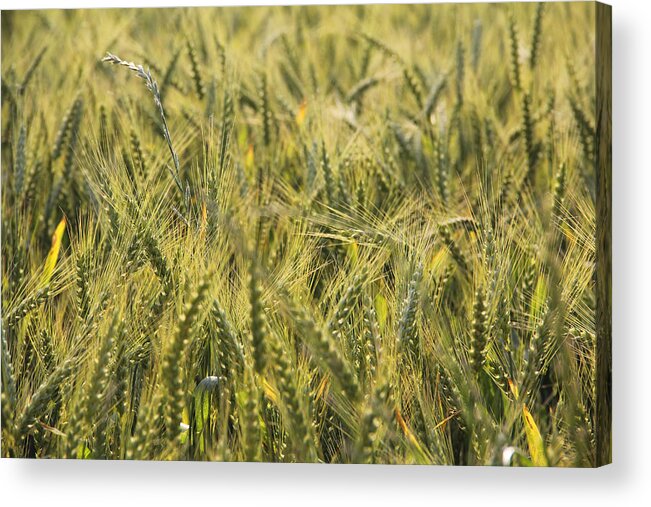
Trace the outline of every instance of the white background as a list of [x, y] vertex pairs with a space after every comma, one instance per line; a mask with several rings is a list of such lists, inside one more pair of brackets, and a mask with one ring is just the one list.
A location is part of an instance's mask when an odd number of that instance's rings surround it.
[[[651, 301], [649, 226], [651, 195], [651, 113], [649, 99], [651, 58], [651, 3], [647, 0], [610, 0], [613, 7], [613, 82], [614, 88], [613, 209], [614, 464], [597, 470], [569, 470], [333, 465], [280, 465], [254, 464], [99, 462], [0, 460], [0, 504], [21, 506], [96, 505], [232, 505], [354, 505], [513, 506], [636, 506], [651, 505], [651, 384], [648, 377], [651, 366]], [[142, 0], [109, 2], [104, 0], [22, 1], [1, 1], [2, 8], [113, 7], [239, 4], [270, 4], [265, 1]], [[344, 2], [314, 2], [304, 1], [283, 3], [340, 3]]]

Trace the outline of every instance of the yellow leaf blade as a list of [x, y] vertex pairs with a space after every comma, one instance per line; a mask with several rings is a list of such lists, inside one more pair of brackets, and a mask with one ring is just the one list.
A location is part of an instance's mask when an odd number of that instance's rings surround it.
[[253, 144], [249, 144], [246, 154], [245, 159], [245, 165], [247, 169], [252, 169], [254, 166], [255, 162], [254, 149]]
[[307, 102], [304, 100], [301, 104], [296, 115], [296, 123], [300, 126], [304, 123], [307, 111]]
[[52, 237], [52, 244], [44, 265], [42, 279], [43, 286], [49, 284], [53, 274], [58, 258], [64, 232], [65, 233], [66, 221], [65, 216], [58, 224]]
[[385, 327], [388, 314], [388, 306], [386, 300], [382, 295], [378, 293], [375, 298], [374, 302], [375, 310], [377, 315], [379, 327], [382, 332]]
[[514, 396], [515, 399], [517, 400], [519, 396], [519, 391], [517, 386], [512, 379], [507, 379], [510, 390]]
[[544, 442], [538, 427], [533, 417], [525, 405], [523, 408], [523, 419], [527, 441], [532, 462], [534, 466], [547, 467], [548, 463], [545, 451]]
[[358, 259], [358, 246], [356, 242], [352, 241], [348, 244], [347, 248], [347, 252], [348, 256], [351, 260], [351, 262], [354, 266], [357, 263]]
[[279, 403], [280, 397], [277, 389], [273, 386], [265, 379], [263, 382], [263, 389], [268, 398], [276, 405]]

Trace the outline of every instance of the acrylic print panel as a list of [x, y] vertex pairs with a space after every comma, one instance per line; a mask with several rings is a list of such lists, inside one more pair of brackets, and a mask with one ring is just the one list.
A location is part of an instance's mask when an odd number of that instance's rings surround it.
[[599, 3], [452, 4], [15, 11], [2, 14], [2, 457], [590, 467], [610, 462], [610, 8]]

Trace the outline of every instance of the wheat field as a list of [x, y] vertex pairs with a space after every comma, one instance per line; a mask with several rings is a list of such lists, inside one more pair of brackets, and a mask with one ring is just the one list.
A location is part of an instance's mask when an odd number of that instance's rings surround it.
[[89, 10], [2, 12], [2, 457], [533, 466], [596, 466], [596, 337], [595, 4], [482, 4]]

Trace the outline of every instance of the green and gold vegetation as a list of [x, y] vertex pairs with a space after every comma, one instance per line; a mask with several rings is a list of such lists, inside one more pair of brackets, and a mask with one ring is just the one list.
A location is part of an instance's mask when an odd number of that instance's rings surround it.
[[7, 457], [480, 465], [591, 466], [596, 465], [595, 297], [595, 6], [591, 3], [448, 5], [2, 12], [2, 456]]

